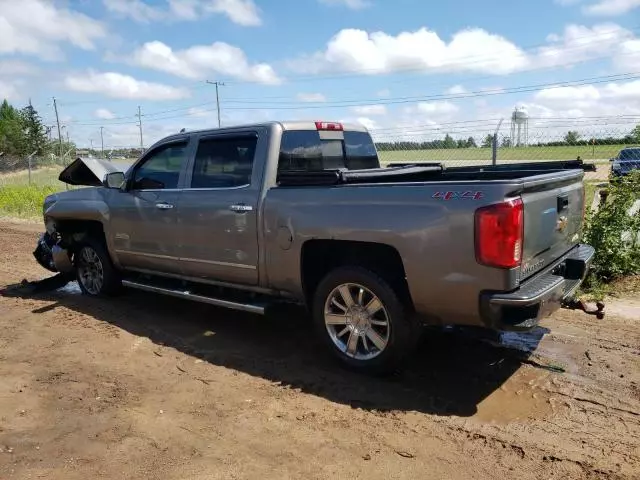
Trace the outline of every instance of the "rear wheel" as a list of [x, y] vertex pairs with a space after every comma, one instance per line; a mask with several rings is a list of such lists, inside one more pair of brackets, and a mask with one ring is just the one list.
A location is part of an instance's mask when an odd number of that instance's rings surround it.
[[320, 283], [315, 294], [313, 310], [315, 323], [319, 334], [328, 348], [343, 364], [360, 371], [372, 373], [384, 373], [397, 369], [413, 350], [417, 336], [416, 326], [410, 319], [397, 293], [386, 280], [370, 270], [359, 267], [340, 267], [327, 275]]
[[79, 245], [74, 254], [74, 263], [76, 271], [76, 277], [81, 290], [85, 294], [92, 296], [112, 295], [118, 291], [121, 286], [119, 274], [113, 265], [109, 256], [102, 242], [96, 239], [88, 238]]

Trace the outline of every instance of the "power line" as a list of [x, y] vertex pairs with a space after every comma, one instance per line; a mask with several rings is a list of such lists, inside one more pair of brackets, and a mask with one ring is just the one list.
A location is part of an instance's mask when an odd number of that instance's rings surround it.
[[[362, 99], [348, 100], [337, 102], [292, 104], [288, 102], [274, 102], [258, 106], [233, 106], [225, 107], [231, 110], [295, 110], [341, 108], [375, 105], [387, 105], [415, 103], [431, 100], [443, 101], [490, 96], [532, 92], [547, 89], [598, 84], [612, 81], [633, 80], [639, 78], [640, 72], [630, 72], [618, 74], [594, 77], [562, 82], [534, 84], [503, 89], [473, 91], [460, 94], [440, 94], [403, 97], [393, 97], [386, 99]], [[166, 116], [165, 113], [185, 110], [212, 103], [207, 102], [202, 104], [183, 107], [163, 111], [159, 111], [144, 115], [140, 112], [136, 116], [138, 121], [110, 122], [108, 126], [138, 124], [141, 128], [141, 116], [149, 117], [155, 116], [147, 120], [152, 122], [184, 117], [214, 110], [206, 109], [195, 112], [188, 112], [184, 114]], [[83, 123], [79, 121], [71, 122], [76, 125], [91, 126], [100, 126], [99, 122]], [[255, 105], [255, 103], [247, 101], [248, 105]], [[217, 101], [215, 110], [219, 110]], [[239, 100], [237, 103], [242, 105]]]
[[427, 100], [449, 100], [490, 96], [532, 92], [546, 89], [599, 84], [614, 80], [632, 80], [640, 78], [639, 73], [628, 73], [630, 74], [615, 75], [563, 82], [547, 83], [501, 89], [469, 92], [462, 94], [440, 94], [423, 96], [399, 97], [388, 99], [371, 99], [340, 102], [312, 103], [301, 105], [291, 105], [285, 102], [269, 104], [256, 107], [225, 107], [229, 110], [293, 110], [337, 108], [376, 105], [389, 105], [420, 102]]

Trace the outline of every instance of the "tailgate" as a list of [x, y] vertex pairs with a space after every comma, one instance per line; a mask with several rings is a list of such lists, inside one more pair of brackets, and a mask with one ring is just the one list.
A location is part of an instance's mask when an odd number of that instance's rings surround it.
[[547, 266], [578, 243], [583, 221], [584, 203], [583, 170], [569, 170], [541, 175], [525, 180], [521, 197], [524, 205], [524, 234], [522, 264], [520, 278], [525, 279]]

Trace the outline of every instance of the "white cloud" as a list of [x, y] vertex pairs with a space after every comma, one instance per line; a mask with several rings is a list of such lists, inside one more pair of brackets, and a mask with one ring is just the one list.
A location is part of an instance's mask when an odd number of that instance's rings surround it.
[[454, 85], [445, 91], [446, 94], [455, 95], [459, 95], [464, 94], [469, 92], [461, 85]]
[[[305, 73], [342, 72], [354, 72], [371, 75], [408, 71], [421, 71], [426, 73], [477, 72], [495, 75], [505, 75], [524, 70], [572, 65], [580, 62], [605, 58], [620, 58], [619, 63], [625, 64], [621, 46], [637, 39], [631, 31], [615, 23], [607, 22], [589, 26], [568, 24], [562, 32], [548, 35], [544, 46], [525, 51], [507, 39], [479, 28], [469, 28], [455, 33], [449, 42], [440, 38], [437, 33], [424, 27], [412, 32], [402, 32], [394, 36], [383, 32], [369, 32], [357, 29], [343, 29], [331, 38], [322, 50], [288, 61], [289, 69]], [[637, 47], [632, 42], [627, 48], [635, 51]]]
[[387, 112], [385, 105], [365, 105], [363, 106], [355, 106], [350, 108], [350, 110], [359, 115], [368, 116], [385, 115]]
[[344, 124], [351, 124], [355, 123], [363, 126], [369, 130], [376, 130], [381, 127], [379, 123], [375, 120], [364, 116], [360, 116], [356, 117], [345, 117], [336, 119], [338, 122]]
[[150, 22], [164, 18], [165, 14], [160, 8], [151, 6], [140, 0], [103, 0], [105, 8], [110, 12], [129, 17], [138, 22]]
[[583, 7], [583, 12], [588, 15], [611, 16], [616, 16], [624, 14], [636, 8], [640, 7], [640, 0], [600, 0], [599, 2]]
[[214, 111], [210, 109], [208, 110], [198, 107], [193, 107], [189, 109], [188, 110], [188, 115], [190, 116], [202, 118], [205, 117], [209, 117], [214, 115]]
[[128, 17], [137, 22], [144, 23], [159, 21], [193, 21], [209, 14], [221, 14], [226, 16], [234, 23], [245, 26], [256, 26], [261, 24], [259, 10], [253, 0], [166, 0], [163, 5], [151, 4], [143, 0], [102, 0], [108, 11], [123, 16]]
[[142, 81], [136, 79], [130, 76], [114, 72], [105, 72], [103, 73], [90, 70], [88, 72], [69, 75], [65, 78], [64, 83], [69, 90], [87, 93], [94, 93], [103, 95], [114, 98], [119, 98], [143, 100], [153, 100], [157, 101], [182, 99], [189, 96], [188, 90], [157, 83]]
[[168, 0], [170, 12], [176, 17], [180, 19], [193, 21], [198, 19], [198, 0]]
[[448, 43], [441, 39], [436, 32], [423, 27], [413, 32], [402, 32], [395, 36], [380, 31], [371, 33], [357, 29], [343, 29], [330, 39], [324, 50], [289, 62], [292, 67], [306, 72], [317, 73], [324, 71], [356, 71], [371, 75], [406, 70], [418, 70], [443, 72], [454, 71], [467, 71], [505, 74], [524, 68], [527, 64], [526, 55], [515, 45], [501, 36], [492, 34], [478, 28], [463, 30], [455, 34]]
[[636, 80], [622, 83], [614, 82], [598, 87], [593, 85], [573, 86], [545, 89], [538, 92], [533, 97], [538, 101], [546, 102], [552, 105], [555, 102], [568, 103], [576, 105], [593, 105], [595, 101], [604, 100], [640, 100], [640, 80]]
[[444, 115], [454, 113], [459, 111], [459, 107], [451, 102], [443, 101], [439, 101], [437, 102], [420, 102], [415, 105], [415, 110], [421, 113], [431, 114], [438, 115]]
[[302, 102], [326, 102], [326, 98], [323, 94], [319, 93], [298, 93], [296, 96], [297, 100], [298, 100]]
[[210, 45], [196, 45], [183, 50], [174, 50], [169, 46], [159, 41], [152, 41], [144, 44], [133, 53], [129, 60], [134, 65], [162, 71], [184, 78], [204, 80], [208, 74], [218, 74], [252, 82], [267, 84], [277, 84], [281, 82], [271, 65], [264, 63], [250, 64], [243, 50], [223, 42], [216, 42]]
[[379, 124], [374, 120], [366, 117], [359, 117], [355, 120], [369, 130], [375, 130], [379, 128]]
[[4, 76], [8, 77], [12, 77], [22, 75], [31, 75], [35, 74], [39, 71], [38, 68], [30, 64], [21, 61], [15, 60], [8, 60], [4, 61], [0, 61], [0, 77]]
[[618, 70], [626, 72], [640, 70], [640, 39], [632, 39], [621, 42], [612, 59], [613, 64]]
[[343, 6], [353, 10], [358, 10], [366, 8], [372, 5], [368, 0], [319, 0], [320, 3], [332, 6]]
[[99, 108], [93, 113], [96, 118], [109, 120], [115, 118], [115, 116], [110, 110], [103, 108]]
[[9, 80], [0, 80], [0, 101], [5, 99], [9, 100], [13, 100], [19, 97], [17, 85], [13, 81]]
[[571, 24], [566, 26], [562, 35], [553, 34], [547, 37], [550, 45], [539, 48], [535, 53], [533, 63], [537, 66], [544, 67], [559, 66], [615, 54], [619, 51], [620, 43], [633, 37], [632, 32], [614, 23], [604, 23], [588, 27], [581, 25]]
[[91, 50], [95, 48], [95, 41], [106, 36], [105, 26], [100, 22], [84, 14], [59, 6], [52, 2], [44, 0], [27, 0], [19, 1], [1, 0], [0, 5], [0, 53], [34, 55], [42, 58], [53, 59], [61, 57], [60, 43], [68, 43], [76, 47], [86, 50]]
[[627, 100], [640, 101], [640, 80], [637, 80], [624, 83], [611, 83], [602, 88], [603, 97], [616, 99]]
[[594, 86], [588, 84], [583, 86], [575, 86], [545, 89], [538, 92], [533, 96], [536, 100], [546, 104], [558, 106], [585, 107], [587, 108], [601, 98], [601, 92]]
[[[585, 129], [589, 129], [595, 136], [607, 136], [603, 134], [598, 135], [596, 131], [608, 132], [607, 135], [620, 129], [620, 124], [632, 120], [621, 118], [625, 115], [640, 116], [640, 80], [625, 82], [614, 82], [600, 86], [588, 85], [573, 87], [563, 87], [543, 90], [533, 95], [531, 105], [526, 105], [531, 116], [540, 118], [551, 117], [561, 118], [566, 117], [587, 117], [591, 120], [584, 120], [579, 124]], [[596, 117], [604, 117], [615, 117], [613, 118], [600, 120]]]
[[204, 6], [204, 11], [224, 14], [235, 23], [245, 26], [256, 26], [262, 24], [258, 10], [253, 0], [211, 0]]

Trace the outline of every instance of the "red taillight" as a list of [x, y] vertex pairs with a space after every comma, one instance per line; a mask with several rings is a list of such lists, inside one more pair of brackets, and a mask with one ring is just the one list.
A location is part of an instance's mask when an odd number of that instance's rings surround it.
[[524, 217], [524, 208], [522, 200], [518, 198], [503, 203], [491, 205], [478, 209], [475, 214], [475, 240], [476, 258], [478, 262], [484, 265], [500, 268], [512, 268], [520, 265], [522, 257]]
[[343, 125], [339, 123], [333, 122], [323, 122], [317, 121], [319, 122], [315, 122], [316, 130], [335, 131], [343, 131]]

